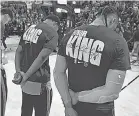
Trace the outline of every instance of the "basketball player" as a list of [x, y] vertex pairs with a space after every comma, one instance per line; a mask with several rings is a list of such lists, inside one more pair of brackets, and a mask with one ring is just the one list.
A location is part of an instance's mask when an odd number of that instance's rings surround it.
[[[116, 11], [113, 7], [106, 6], [95, 20], [94, 22], [89, 25], [85, 25], [71, 31], [64, 37], [59, 49], [54, 72], [55, 78], [55, 82], [58, 90], [61, 96], [63, 103], [65, 107], [65, 115], [68, 116], [114, 116], [114, 102], [119, 96], [126, 74], [126, 70], [130, 69], [129, 50], [125, 39], [114, 31], [117, 26], [118, 22], [118, 17]], [[68, 75], [66, 72], [68, 69]]]
[[20, 73], [23, 78], [20, 84], [22, 89], [22, 103], [21, 116], [32, 116], [33, 107], [35, 110], [35, 116], [48, 116], [49, 114], [50, 107], [52, 98], [52, 92], [50, 84], [50, 73], [49, 60], [49, 56], [56, 48], [58, 39], [58, 35], [57, 33], [59, 26], [60, 22], [58, 17], [54, 15], [49, 15], [44, 21], [36, 25], [31, 25], [26, 31], [21, 39], [18, 47], [16, 53], [15, 60], [15, 64], [16, 72], [15, 77]]

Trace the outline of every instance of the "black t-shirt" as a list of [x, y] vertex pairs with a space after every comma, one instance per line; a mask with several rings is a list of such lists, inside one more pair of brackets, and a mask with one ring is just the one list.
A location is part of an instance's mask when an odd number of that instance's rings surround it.
[[[87, 26], [82, 26], [68, 33], [63, 39], [60, 45], [59, 49], [58, 54], [65, 57], [67, 62], [68, 70], [68, 76], [69, 88], [76, 92], [77, 92], [94, 89], [94, 88], [105, 85], [107, 73], [109, 69], [123, 70], [124, 71], [130, 69], [130, 65], [129, 52], [127, 44], [124, 38], [123, 39], [120, 35], [113, 31], [103, 26], [99, 26], [85, 25]], [[114, 102], [110, 102], [102, 104], [92, 104], [83, 102], [79, 102], [74, 106], [73, 106], [75, 110], [84, 116], [85, 115], [92, 116], [96, 110], [97, 109], [110, 109], [114, 107]]]
[[59, 49], [58, 54], [65, 57], [67, 61], [68, 69], [68, 75], [69, 87], [76, 92], [84, 91], [85, 90], [89, 90], [97, 87], [102, 86], [105, 84], [107, 73], [109, 69], [126, 70], [130, 69], [130, 65], [129, 52], [127, 44], [124, 38], [123, 38], [113, 31], [103, 26], [96, 26], [89, 25], [85, 26], [82, 26], [70, 32], [64, 37]]
[[[41, 23], [37, 25], [33, 25], [28, 28], [22, 37], [20, 41], [19, 45], [21, 45], [23, 50], [23, 55], [21, 63], [21, 70], [24, 72], [26, 72], [30, 67], [34, 61], [38, 56], [42, 49], [45, 48], [52, 49], [52, 50], [56, 49], [58, 39], [58, 35], [56, 31], [48, 25], [45, 23]], [[50, 80], [50, 74], [49, 59], [41, 66], [37, 72], [32, 75], [29, 79], [29, 81], [35, 82], [39, 82], [44, 83]]]

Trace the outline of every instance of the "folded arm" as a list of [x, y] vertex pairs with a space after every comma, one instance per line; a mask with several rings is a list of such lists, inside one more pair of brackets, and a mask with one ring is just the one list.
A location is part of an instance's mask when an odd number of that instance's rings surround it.
[[103, 103], [110, 102], [116, 100], [119, 96], [119, 94], [123, 85], [123, 84], [125, 77], [126, 71], [114, 70], [110, 69], [108, 72], [106, 79], [106, 82], [104, 86], [98, 87], [94, 89], [85, 91], [82, 91], [78, 93], [78, 100], [82, 102], [95, 103]]
[[52, 50], [47, 48], [43, 48], [36, 59], [34, 61], [30, 67], [25, 74], [26, 75], [26, 79], [24, 80], [26, 80], [39, 69], [48, 58], [49, 56], [52, 52]]
[[[57, 35], [55, 38], [55, 36], [48, 41], [49, 42], [46, 41], [44, 44], [42, 49], [39, 54], [30, 67], [25, 74], [26, 75], [24, 80], [26, 81], [28, 78], [38, 70], [49, 57], [49, 56], [53, 51], [56, 47], [57, 46], [57, 42], [58, 38]], [[49, 39], [45, 39], [47, 40]]]

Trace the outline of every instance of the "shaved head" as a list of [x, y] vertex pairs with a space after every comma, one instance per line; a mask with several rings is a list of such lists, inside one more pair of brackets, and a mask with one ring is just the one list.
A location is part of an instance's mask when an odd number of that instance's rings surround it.
[[98, 17], [97, 17], [95, 22], [97, 22], [98, 26], [100, 22], [100, 25], [105, 25], [105, 26], [114, 30], [115, 30], [118, 24], [118, 18], [119, 20], [117, 12], [115, 8], [110, 6], [106, 6], [103, 10], [102, 8], [98, 14]]

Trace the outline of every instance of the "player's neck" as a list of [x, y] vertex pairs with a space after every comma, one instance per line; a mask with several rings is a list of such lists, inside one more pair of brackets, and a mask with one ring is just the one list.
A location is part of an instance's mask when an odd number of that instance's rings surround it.
[[98, 18], [94, 20], [90, 25], [103, 26], [105, 26], [104, 22], [100, 19]]

